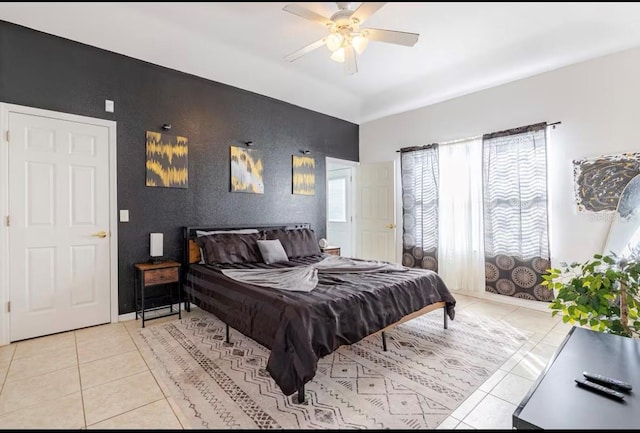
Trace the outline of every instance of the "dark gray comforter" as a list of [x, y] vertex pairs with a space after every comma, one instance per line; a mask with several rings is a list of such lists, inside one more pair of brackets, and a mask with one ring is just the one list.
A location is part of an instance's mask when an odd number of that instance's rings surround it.
[[289, 262], [269, 265], [262, 263], [227, 265], [191, 265], [186, 277], [185, 290], [189, 301], [212, 313], [231, 326], [271, 350], [267, 369], [285, 395], [290, 395], [315, 376], [318, 359], [336, 350], [339, 346], [351, 344], [396, 322], [405, 316], [434, 303], [445, 301], [448, 316], [454, 320], [455, 300], [439, 276], [430, 270], [412, 269], [406, 272], [383, 272], [355, 274], [319, 274], [318, 286], [311, 292], [286, 291], [242, 283], [222, 275], [220, 269], [240, 268], [249, 269], [307, 265], [321, 260], [324, 256], [303, 257]]

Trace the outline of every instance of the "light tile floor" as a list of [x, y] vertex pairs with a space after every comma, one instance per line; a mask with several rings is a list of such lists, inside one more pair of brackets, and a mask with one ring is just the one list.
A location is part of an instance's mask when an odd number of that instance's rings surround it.
[[[133, 321], [104, 325], [23, 341], [0, 347], [0, 428], [113, 429], [119, 428], [170, 429], [190, 428], [188, 420], [184, 417], [136, 343], [133, 337], [140, 326], [140, 321]], [[552, 318], [550, 313], [457, 294], [457, 309], [492, 318], [504, 320], [517, 328], [534, 332], [533, 337], [457, 408], [438, 428], [443, 429], [511, 429], [513, 412], [566, 335], [571, 326], [562, 323], [558, 317]], [[147, 322], [147, 326], [153, 326], [171, 320], [177, 320], [176, 315]]]

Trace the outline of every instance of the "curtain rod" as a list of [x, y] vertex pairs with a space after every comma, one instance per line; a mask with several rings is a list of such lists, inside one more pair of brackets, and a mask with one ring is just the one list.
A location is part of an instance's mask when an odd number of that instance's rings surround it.
[[[484, 135], [477, 135], [479, 136], [475, 136], [466, 138], [452, 140], [440, 143], [434, 143], [424, 146], [415, 146], [410, 148], [414, 149], [413, 148], [417, 149], [418, 148], [432, 146], [437, 144], [438, 145], [446, 145], [458, 143], [464, 141], [481, 138]], [[556, 127], [556, 125], [559, 125], [563, 122], [559, 121], [556, 121], [558, 122], [549, 123], [546, 125], [547, 127], [551, 126], [554, 130]], [[399, 153], [403, 150], [396, 150], [396, 153]]]

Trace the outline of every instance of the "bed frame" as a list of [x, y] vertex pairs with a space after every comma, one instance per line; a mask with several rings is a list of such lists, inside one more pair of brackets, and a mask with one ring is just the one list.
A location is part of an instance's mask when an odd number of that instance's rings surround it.
[[[293, 229], [310, 228], [310, 224], [306, 223], [290, 223], [292, 224], [270, 225], [234, 226], [187, 226], [183, 227], [183, 257], [181, 269], [182, 270], [181, 281], [183, 285], [186, 281], [186, 277], [188, 273], [190, 265], [194, 263], [199, 263], [201, 256], [199, 247], [195, 241], [196, 237], [196, 231], [219, 231], [250, 229], [264, 230], [277, 229]], [[184, 307], [186, 311], [190, 311], [190, 301], [185, 297], [185, 302]], [[229, 328], [227, 324], [227, 342], [229, 342]]]
[[[213, 226], [183, 227], [183, 249], [182, 284], [186, 283], [186, 278], [190, 265], [200, 261], [200, 250], [195, 241], [197, 231], [233, 230], [250, 229], [266, 230], [275, 229], [293, 229], [310, 228], [310, 223], [292, 223], [290, 224], [271, 225], [233, 226]], [[403, 323], [435, 310], [439, 308], [443, 308], [444, 324], [444, 329], [448, 329], [448, 319], [445, 302], [436, 302], [410, 314], [398, 321], [370, 335], [381, 335], [383, 351], [387, 351], [386, 332]], [[297, 403], [304, 403], [305, 395], [304, 385], [297, 390]], [[229, 325], [225, 323], [225, 342], [230, 344], [230, 329]], [[190, 311], [190, 301], [185, 297], [185, 310]]]

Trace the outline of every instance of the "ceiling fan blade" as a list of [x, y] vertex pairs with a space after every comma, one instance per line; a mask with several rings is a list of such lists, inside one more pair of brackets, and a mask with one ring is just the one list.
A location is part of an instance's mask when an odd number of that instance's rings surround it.
[[387, 2], [363, 2], [356, 10], [351, 17], [351, 19], [357, 19], [359, 22], [361, 24], [377, 11], [384, 6]]
[[361, 31], [364, 36], [371, 40], [408, 46], [412, 46], [416, 44], [420, 34], [389, 30], [368, 28]]
[[323, 38], [310, 44], [284, 57], [284, 60], [291, 62], [296, 60], [306, 54], [324, 45], [325, 43], [325, 38]]
[[356, 54], [355, 49], [351, 45], [345, 46], [345, 63], [344, 70], [346, 74], [350, 75], [354, 74], [358, 71], [357, 67]]
[[306, 19], [310, 20], [325, 26], [333, 25], [333, 21], [304, 7], [297, 4], [288, 4], [283, 7], [283, 10]]

